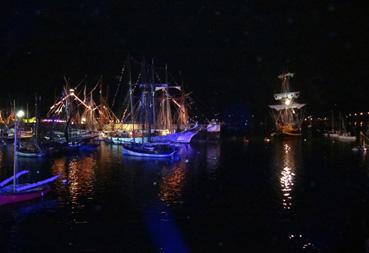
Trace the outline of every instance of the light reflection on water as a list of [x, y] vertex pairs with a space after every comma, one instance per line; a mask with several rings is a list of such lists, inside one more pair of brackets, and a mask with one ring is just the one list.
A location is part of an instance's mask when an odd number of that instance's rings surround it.
[[[318, 252], [310, 250], [328, 245], [326, 237], [343, 238], [330, 230], [324, 230], [325, 223], [331, 213], [340, 219], [330, 221], [340, 233], [345, 229], [336, 224], [344, 224], [343, 219], [354, 217], [355, 212], [348, 214], [340, 212], [343, 200], [337, 205], [323, 195], [342, 198], [350, 205], [364, 206], [360, 219], [366, 221], [368, 205], [361, 199], [367, 199], [368, 165], [363, 166], [361, 171], [356, 166], [360, 159], [359, 155], [352, 155], [350, 146], [321, 140], [314, 145], [301, 139], [275, 140], [267, 145], [251, 141], [246, 149], [238, 148], [233, 142], [220, 145], [185, 145], [180, 148], [177, 158], [172, 160], [158, 160], [123, 157], [121, 147], [102, 144], [98, 151], [37, 160], [31, 159], [19, 159], [20, 167], [31, 170], [32, 181], [44, 178], [50, 174], [62, 174], [53, 186], [54, 190], [43, 200], [0, 209], [0, 234], [8, 245], [14, 245], [14, 251], [29, 252], [40, 244], [41, 240], [49, 242], [50, 247], [68, 252], [101, 251], [110, 246], [105, 252], [185, 252], [191, 251], [218, 252], [220, 246], [224, 248], [224, 252], [237, 252], [231, 246], [261, 249], [265, 241], [267, 249], [288, 249], [279, 252]], [[12, 149], [0, 150], [0, 166], [8, 165], [1, 173], [3, 178], [12, 173]], [[274, 252], [251, 249], [246, 252]], [[350, 224], [352, 231], [361, 227]], [[41, 230], [38, 234], [34, 232], [35, 226]], [[54, 200], [49, 205], [43, 201]]]
[[[281, 143], [277, 143], [277, 151], [275, 154], [279, 168], [280, 189], [282, 196], [282, 206], [285, 211], [282, 216], [289, 219], [292, 223], [286, 223], [285, 225], [288, 232], [287, 237], [290, 242], [289, 247], [294, 250], [300, 251], [301, 250], [307, 250], [310, 252], [317, 252], [314, 244], [300, 229], [295, 226], [295, 215], [296, 210], [292, 210], [294, 203], [294, 196], [296, 180], [296, 174], [302, 174], [300, 173], [302, 159], [301, 154], [301, 140], [296, 138], [297, 139], [284, 139]], [[299, 180], [303, 180], [300, 177]]]
[[293, 151], [290, 145], [286, 143], [283, 146], [282, 156], [281, 158], [283, 161], [283, 167], [282, 167], [280, 180], [282, 193], [282, 200], [283, 208], [286, 209], [291, 209], [292, 205], [292, 199], [293, 201], [292, 194], [295, 177], [295, 164], [293, 154], [294, 156]]
[[159, 196], [160, 200], [168, 204], [175, 204], [180, 197], [181, 197], [182, 189], [184, 185], [186, 173], [186, 168], [184, 163], [181, 163], [181, 164], [173, 166], [173, 168], [169, 168], [166, 166], [163, 167], [162, 172], [162, 176], [160, 186]]
[[52, 167], [53, 174], [61, 174], [61, 181], [65, 184], [59, 184], [57, 188], [59, 192], [66, 190], [72, 204], [76, 205], [80, 204], [80, 199], [84, 197], [89, 199], [93, 198], [93, 195], [95, 187], [95, 172], [96, 160], [94, 157], [86, 156], [81, 157], [63, 158], [56, 159]]

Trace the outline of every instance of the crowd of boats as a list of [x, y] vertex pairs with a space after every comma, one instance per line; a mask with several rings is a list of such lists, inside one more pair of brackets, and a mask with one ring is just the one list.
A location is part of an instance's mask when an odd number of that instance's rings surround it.
[[[38, 157], [57, 152], [68, 152], [80, 149], [91, 149], [97, 146], [97, 141], [105, 141], [110, 143], [123, 145], [123, 154], [150, 157], [172, 156], [176, 143], [190, 143], [196, 135], [203, 140], [218, 140], [220, 135], [220, 122], [214, 119], [206, 122], [201, 122], [189, 116], [189, 97], [190, 93], [186, 93], [183, 86], [169, 81], [167, 66], [164, 67], [164, 79], [162, 83], [153, 62], [150, 64], [142, 63], [135, 82], [132, 81], [132, 72], [131, 62], [127, 61], [122, 70], [119, 84], [125, 88], [125, 95], [121, 98], [114, 97], [113, 104], [118, 99], [125, 102], [121, 107], [122, 115], [118, 116], [113, 111], [111, 106], [103, 95], [103, 84], [101, 80], [90, 90], [80, 85], [72, 85], [69, 80], [65, 77], [65, 85], [60, 95], [51, 107], [45, 117], [39, 117], [37, 110], [37, 100], [35, 104], [35, 115], [33, 119], [28, 118], [23, 120], [22, 128], [20, 132], [20, 140], [30, 140], [18, 143], [17, 156]], [[2, 124], [1, 137], [2, 143], [12, 139], [14, 134], [13, 123], [15, 118], [13, 111], [6, 119], [0, 119]], [[98, 103], [94, 101], [98, 98]]]
[[[31, 184], [18, 184], [18, 178], [29, 172], [24, 170], [17, 172], [17, 157], [24, 157], [37, 159], [58, 153], [70, 153], [96, 149], [101, 141], [113, 144], [122, 145], [122, 155], [156, 159], [173, 158], [178, 150], [178, 145], [192, 142], [196, 136], [201, 141], [217, 141], [220, 136], [220, 122], [214, 119], [202, 122], [190, 116], [189, 109], [189, 97], [190, 93], [186, 93], [183, 85], [169, 81], [167, 67], [162, 68], [165, 76], [162, 82], [153, 61], [150, 65], [142, 62], [134, 83], [132, 79], [132, 62], [128, 59], [122, 69], [116, 96], [119, 94], [118, 89], [123, 89], [125, 94], [122, 98], [114, 97], [112, 105], [104, 95], [103, 84], [101, 80], [90, 90], [80, 84], [72, 85], [66, 77], [65, 84], [60, 94], [45, 116], [41, 116], [38, 109], [40, 98], [35, 97], [34, 116], [30, 117], [22, 111], [17, 112], [15, 102], [11, 111], [6, 114], [0, 114], [0, 138], [2, 145], [7, 145], [12, 141], [14, 146], [14, 167], [13, 176], [0, 183], [0, 205], [39, 198], [49, 191], [48, 184], [57, 179], [59, 175]], [[121, 107], [123, 114], [119, 116], [111, 110], [116, 100], [125, 101]]]
[[[156, 159], [173, 158], [178, 150], [179, 145], [196, 141], [216, 141], [220, 139], [221, 125], [220, 121], [215, 119], [199, 122], [196, 116], [191, 116], [190, 93], [186, 92], [183, 85], [169, 80], [167, 66], [159, 68], [164, 74], [163, 79], [152, 62], [148, 64], [144, 62], [140, 64], [138, 74], [133, 82], [131, 61], [128, 59], [122, 69], [117, 90], [111, 104], [104, 94], [104, 86], [101, 80], [90, 90], [80, 84], [74, 85], [65, 77], [65, 84], [60, 94], [45, 116], [41, 116], [38, 109], [40, 98], [35, 97], [34, 117], [16, 112], [15, 102], [12, 110], [4, 118], [0, 113], [0, 139], [3, 146], [12, 141], [14, 146], [14, 175], [0, 183], [0, 204], [16, 202], [36, 198], [44, 195], [49, 189], [48, 184], [57, 179], [58, 175], [35, 183], [23, 185], [17, 183], [17, 179], [29, 171], [17, 171], [16, 164], [17, 157], [40, 158], [58, 153], [78, 152], [82, 150], [95, 150], [102, 141], [115, 145], [122, 145], [122, 155]], [[298, 103], [299, 91], [290, 91], [290, 79], [294, 77], [294, 73], [285, 73], [278, 76], [282, 83], [280, 92], [273, 95], [278, 104], [270, 105], [274, 122], [274, 130], [266, 140], [276, 136], [286, 136], [297, 138], [302, 135], [302, 125], [304, 121], [304, 104]], [[324, 136], [339, 141], [351, 142], [356, 141], [356, 136], [351, 135], [346, 129], [343, 117], [340, 113], [338, 128], [332, 112], [331, 129], [325, 132]], [[361, 131], [360, 136], [360, 143], [353, 150], [366, 150], [369, 138]], [[117, 100], [124, 101], [120, 107], [121, 116], [112, 111]], [[124, 97], [118, 97], [119, 89], [124, 90]]]

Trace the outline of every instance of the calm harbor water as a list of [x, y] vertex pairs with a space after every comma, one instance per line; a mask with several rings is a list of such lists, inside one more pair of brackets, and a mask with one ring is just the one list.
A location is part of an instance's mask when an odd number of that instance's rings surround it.
[[[280, 252], [365, 252], [369, 246], [369, 162], [367, 155], [352, 153], [350, 144], [336, 143], [319, 137], [307, 139], [278, 139], [268, 144], [257, 138], [247, 143], [237, 139], [226, 139], [218, 144], [202, 144], [186, 145], [182, 147], [177, 158], [173, 160], [144, 160], [131, 157], [123, 157], [120, 146], [102, 144], [96, 151], [43, 159], [19, 159], [19, 168], [32, 170], [26, 180], [37, 180], [52, 174], [61, 174], [61, 179], [55, 183], [53, 191], [42, 200], [9, 206], [0, 207], [0, 252], [219, 252]], [[12, 146], [0, 150], [0, 179], [10, 176], [12, 172]]]

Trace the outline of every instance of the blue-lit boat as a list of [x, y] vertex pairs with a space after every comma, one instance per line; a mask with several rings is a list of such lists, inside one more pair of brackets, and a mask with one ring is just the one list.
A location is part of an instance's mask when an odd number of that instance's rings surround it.
[[174, 156], [176, 152], [176, 148], [173, 146], [169, 144], [148, 144], [150, 143], [142, 144], [133, 143], [129, 144], [124, 144], [123, 147], [123, 155], [136, 156], [140, 157], [153, 158], [170, 158]]
[[28, 145], [21, 145], [17, 148], [16, 155], [22, 157], [35, 158], [39, 158], [45, 156], [45, 152], [43, 152], [41, 148], [38, 145], [29, 143]]
[[[0, 183], [0, 205], [16, 203], [36, 199], [42, 197], [51, 190], [49, 184], [58, 179], [59, 175], [54, 176], [44, 180], [33, 183], [20, 184], [16, 183], [17, 178], [28, 173], [28, 171], [22, 171], [7, 179]], [[14, 184], [8, 184], [12, 182]]]

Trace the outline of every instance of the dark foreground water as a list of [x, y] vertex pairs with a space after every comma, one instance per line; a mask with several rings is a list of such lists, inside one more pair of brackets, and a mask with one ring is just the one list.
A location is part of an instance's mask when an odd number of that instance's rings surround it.
[[[41, 160], [19, 159], [19, 167], [33, 172], [26, 180], [37, 180], [52, 174], [62, 174], [61, 179], [54, 184], [54, 189], [45, 199], [11, 206], [0, 207], [0, 252], [200, 252], [366, 252], [369, 248], [369, 162], [367, 156], [352, 153], [350, 144], [333, 143], [323, 138], [278, 140], [267, 145], [256, 138], [247, 144], [238, 140], [225, 140], [218, 145], [206, 144], [183, 146], [177, 159], [173, 161], [130, 158], [121, 156], [121, 147], [102, 144], [97, 151]], [[0, 179], [11, 175], [12, 153], [5, 148], [0, 151]]]

